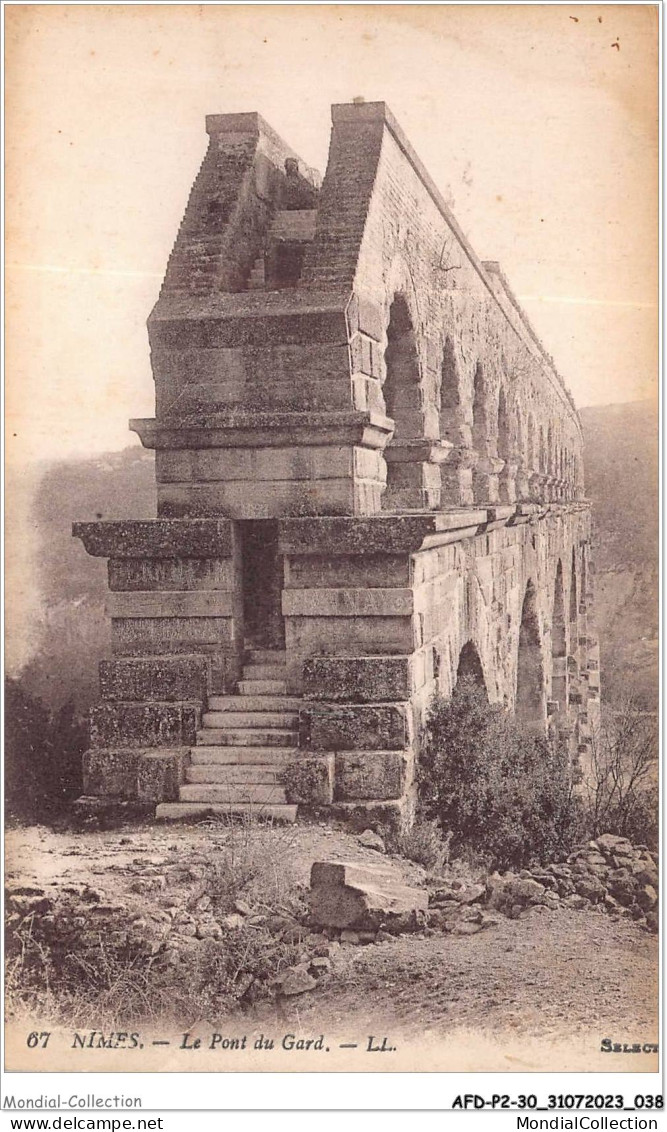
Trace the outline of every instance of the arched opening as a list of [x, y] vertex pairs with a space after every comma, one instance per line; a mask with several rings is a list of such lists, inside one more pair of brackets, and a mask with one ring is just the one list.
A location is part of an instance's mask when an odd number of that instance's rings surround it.
[[585, 550], [582, 550], [581, 590], [579, 602], [579, 612], [585, 615], [587, 611], [588, 599], [588, 585], [589, 587], [588, 575], [587, 558]]
[[559, 711], [565, 710], [567, 703], [567, 632], [564, 593], [563, 570], [561, 559], [557, 565], [554, 587], [552, 622], [552, 700], [557, 701]]
[[511, 442], [510, 421], [505, 393], [502, 387], [499, 392], [498, 409], [498, 445], [497, 443], [498, 456], [505, 461], [509, 460], [512, 446]]
[[463, 419], [458, 366], [452, 341], [447, 336], [444, 346], [441, 373], [441, 378], [439, 428], [440, 437], [456, 446], [460, 445], [464, 439], [462, 433]]
[[487, 385], [481, 365], [478, 363], [475, 371], [473, 393], [473, 445], [480, 459], [485, 458], [488, 454], [489, 427], [488, 412], [488, 392]]
[[473, 486], [474, 502], [479, 503], [496, 502], [498, 498], [498, 479], [497, 464], [494, 459], [495, 451], [495, 429], [491, 426], [490, 409], [490, 389], [481, 365], [477, 364], [474, 377], [473, 396], [473, 445], [477, 458], [473, 474]]
[[535, 433], [535, 425], [533, 416], [529, 414], [527, 424], [526, 455], [526, 461], [529, 474], [532, 474], [537, 471], [535, 444], [536, 444]]
[[462, 678], [474, 683], [484, 690], [488, 697], [483, 671], [480, 658], [477, 649], [472, 641], [468, 641], [464, 645], [459, 656], [456, 677], [456, 686]]
[[[498, 429], [497, 450], [498, 456], [504, 463], [499, 473], [500, 497], [503, 502], [510, 503], [515, 501], [517, 494], [517, 432], [516, 413], [512, 414], [509, 409], [506, 395], [502, 386], [499, 391], [498, 406], [498, 418], [497, 425]], [[512, 427], [514, 416], [514, 433]]]
[[421, 438], [424, 433], [422, 398], [420, 384], [420, 367], [415, 334], [407, 303], [401, 294], [395, 296], [390, 308], [385, 356], [386, 376], [384, 387], [384, 396], [387, 415], [395, 421], [394, 440]]
[[576, 557], [576, 552], [574, 546], [572, 552], [569, 609], [570, 635], [570, 654], [576, 653], [578, 642], [578, 608], [579, 602]]
[[522, 607], [517, 664], [516, 711], [517, 718], [523, 723], [541, 734], [545, 733], [546, 717], [544, 687], [544, 678], [535, 588], [531, 580], [527, 585]]

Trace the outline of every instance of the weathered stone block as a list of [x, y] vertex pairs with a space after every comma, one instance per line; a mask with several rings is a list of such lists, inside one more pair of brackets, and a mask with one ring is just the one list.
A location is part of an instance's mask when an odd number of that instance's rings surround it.
[[178, 800], [180, 787], [185, 780], [185, 769], [189, 760], [188, 748], [145, 752], [140, 755], [137, 766], [136, 786], [138, 801], [147, 803], [152, 802], [158, 803]]
[[103, 704], [90, 709], [90, 740], [92, 748], [141, 748], [189, 746], [195, 744], [197, 731], [201, 724], [201, 712], [199, 707], [185, 703], [137, 703], [128, 702]]
[[403, 794], [406, 777], [406, 759], [401, 753], [394, 751], [346, 751], [335, 753], [335, 787], [336, 799], [341, 801], [364, 800], [382, 800], [398, 798]]
[[98, 797], [111, 796], [134, 800], [137, 796], [137, 767], [142, 754], [141, 750], [124, 748], [100, 748], [87, 750], [83, 756], [83, 772], [84, 794]]
[[109, 588], [113, 591], [202, 591], [219, 590], [232, 591], [238, 583], [233, 559], [213, 559], [197, 558], [163, 559], [110, 559], [108, 565]]
[[179, 701], [188, 700], [204, 702], [208, 694], [210, 662], [204, 656], [183, 656], [179, 657], [131, 658], [108, 661], [101, 661], [99, 667], [101, 696], [104, 701]]
[[[237, 651], [232, 618], [166, 618], [112, 618], [112, 648], [117, 655], [134, 656], [179, 653], [196, 653], [213, 650], [229, 655]], [[210, 648], [204, 649], [207, 644]]]
[[295, 589], [283, 591], [282, 608], [284, 616], [321, 617], [362, 617], [411, 616], [414, 606], [413, 592], [409, 589], [378, 588], [334, 589], [315, 588], [299, 590]]
[[224, 483], [158, 484], [158, 514], [166, 517], [217, 515], [222, 511], [234, 518], [270, 518], [286, 515], [297, 511], [303, 514], [349, 514], [355, 512], [355, 484], [351, 477], [311, 481], [278, 481], [274, 480], [232, 481]]
[[352, 555], [325, 555], [311, 556], [305, 553], [301, 555], [292, 555], [285, 559], [285, 587], [290, 589], [335, 588], [386, 587], [406, 588], [411, 582], [410, 559], [408, 555], [396, 555], [380, 554], [361, 557]]
[[311, 657], [305, 661], [303, 669], [303, 691], [307, 698], [332, 702], [355, 703], [374, 703], [409, 699], [412, 691], [412, 666], [410, 656], [369, 656], [365, 657]]
[[365, 866], [344, 862], [315, 862], [311, 869], [310, 915], [313, 923], [319, 926], [343, 929], [376, 931], [383, 925], [405, 930], [415, 927], [428, 908], [428, 895], [426, 891], [412, 888], [396, 883], [391, 871], [383, 867]]
[[107, 595], [106, 610], [108, 616], [114, 618], [145, 618], [149, 619], [172, 618], [206, 618], [231, 617], [234, 611], [235, 601], [233, 594], [220, 590], [192, 591], [145, 592], [139, 591], [117, 592]]
[[385, 833], [388, 829], [397, 835], [411, 827], [415, 816], [415, 796], [411, 793], [399, 799], [379, 800], [364, 802], [334, 802], [329, 810], [332, 820], [344, 822], [357, 833], [369, 828]]
[[284, 785], [287, 803], [314, 805], [328, 805], [333, 801], [334, 785], [334, 755], [313, 756], [305, 755], [288, 763], [281, 773], [281, 780]]
[[409, 743], [408, 717], [405, 705], [368, 706], [364, 705], [346, 705], [327, 709], [305, 709], [303, 716], [311, 747], [317, 750], [345, 751], [354, 750], [403, 750]]

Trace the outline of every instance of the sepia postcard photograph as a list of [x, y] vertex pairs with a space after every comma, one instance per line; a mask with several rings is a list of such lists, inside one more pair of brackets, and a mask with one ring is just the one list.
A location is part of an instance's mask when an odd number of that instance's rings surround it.
[[[658, 4], [22, 4], [4, 4], [6, 151], [4, 1073], [347, 1073], [610, 1074], [602, 1108], [627, 1107], [658, 1068], [659, 893]], [[614, 1075], [639, 1075], [619, 1105]], [[556, 1080], [545, 1108], [571, 1108]], [[99, 1104], [83, 1083], [79, 1106]]]

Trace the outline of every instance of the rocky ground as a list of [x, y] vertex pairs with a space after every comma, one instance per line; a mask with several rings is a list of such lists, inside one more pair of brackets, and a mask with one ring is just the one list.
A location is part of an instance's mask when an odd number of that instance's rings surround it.
[[[599, 1049], [602, 1038], [651, 1044], [657, 1035], [656, 862], [648, 850], [607, 838], [583, 847], [567, 862], [515, 876], [484, 876], [454, 865], [435, 878], [418, 865], [386, 853], [374, 834], [355, 835], [318, 824], [258, 830], [209, 825], [164, 827], [146, 824], [102, 832], [54, 832], [42, 826], [9, 830], [6, 845], [9, 940], [39, 939], [70, 975], [72, 962], [85, 961], [99, 983], [100, 939], [108, 957], [115, 947], [132, 956], [132, 973], [151, 971], [149, 1020], [151, 1027], [217, 1028], [221, 1017], [243, 1017], [245, 1026], [318, 1033], [326, 1028], [352, 1041], [385, 1032], [400, 1050], [419, 1049], [423, 1065], [427, 1045], [438, 1066], [446, 1045], [449, 1065], [492, 1068], [548, 1067], [556, 1056], [571, 1067], [610, 1067]], [[428, 908], [407, 922], [323, 928], [309, 919], [308, 884], [313, 861], [352, 861], [369, 871], [378, 868], [393, 884], [428, 890]], [[74, 1025], [133, 1026], [141, 1004], [116, 994], [120, 969], [113, 968], [114, 993], [88, 1001], [77, 1016], [76, 995], [67, 1000]], [[15, 965], [10, 1018], [20, 1031], [24, 1016], [51, 1010], [63, 1024], [62, 1002], [21, 994], [20, 949], [8, 950]], [[613, 1069], [647, 1071], [647, 1055], [643, 1054]], [[207, 980], [224, 976], [225, 995], [206, 996]], [[179, 1000], [180, 985], [193, 988]]]

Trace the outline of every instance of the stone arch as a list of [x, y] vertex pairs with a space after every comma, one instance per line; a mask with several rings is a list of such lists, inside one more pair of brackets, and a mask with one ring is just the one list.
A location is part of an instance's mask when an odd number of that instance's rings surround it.
[[460, 653], [457, 666], [455, 687], [462, 678], [471, 678], [479, 687], [483, 688], [488, 700], [488, 693], [480, 657], [477, 649], [473, 641], [469, 640], [463, 645]]
[[518, 649], [515, 712], [519, 720], [536, 731], [544, 734], [546, 717], [545, 706], [544, 671], [542, 657], [541, 641], [537, 608], [537, 593], [533, 583], [530, 579], [527, 584], [522, 606]]
[[424, 432], [424, 419], [422, 402], [421, 375], [416, 336], [408, 303], [404, 294], [396, 293], [390, 307], [385, 356], [386, 377], [383, 389], [387, 416], [395, 421], [394, 440], [421, 438]]

